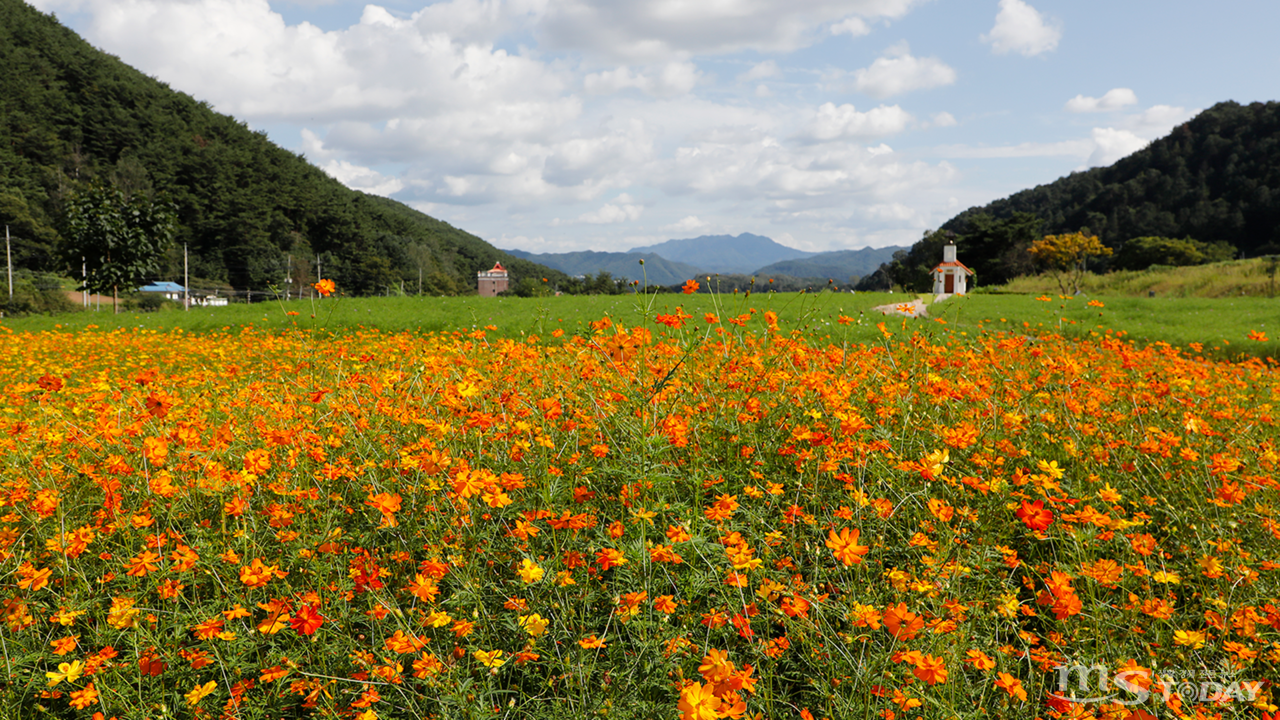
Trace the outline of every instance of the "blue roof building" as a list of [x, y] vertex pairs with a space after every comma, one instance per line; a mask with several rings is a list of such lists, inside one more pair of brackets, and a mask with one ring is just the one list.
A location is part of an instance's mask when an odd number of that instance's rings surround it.
[[139, 288], [139, 292], [148, 293], [155, 293], [162, 294], [166, 299], [173, 300], [179, 300], [186, 289], [179, 284], [169, 281], [159, 281], [143, 286]]

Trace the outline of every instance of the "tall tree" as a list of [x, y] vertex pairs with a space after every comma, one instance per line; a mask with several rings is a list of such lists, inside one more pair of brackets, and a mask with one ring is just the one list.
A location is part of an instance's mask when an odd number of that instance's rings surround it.
[[1110, 256], [1113, 250], [1101, 244], [1097, 236], [1089, 235], [1085, 229], [1071, 234], [1048, 235], [1032, 244], [1028, 251], [1035, 261], [1048, 269], [1054, 276], [1064, 294], [1068, 292], [1067, 285], [1070, 284], [1072, 292], [1078, 292], [1080, 279], [1085, 270], [1085, 264], [1088, 258]]
[[176, 214], [172, 206], [139, 197], [127, 198], [119, 189], [95, 186], [74, 196], [68, 204], [64, 219], [64, 256], [71, 267], [83, 262], [88, 272], [81, 288], [97, 293], [112, 292], [114, 306], [117, 312], [120, 287], [133, 288], [158, 271], [163, 254], [171, 244], [177, 228]]

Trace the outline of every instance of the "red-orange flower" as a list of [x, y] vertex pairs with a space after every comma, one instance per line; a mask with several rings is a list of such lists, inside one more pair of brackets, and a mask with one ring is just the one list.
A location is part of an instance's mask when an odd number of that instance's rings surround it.
[[1043, 501], [1037, 500], [1033, 504], [1024, 500], [1016, 514], [1028, 528], [1040, 532], [1044, 531], [1053, 523], [1054, 519], [1052, 511], [1044, 507]]
[[301, 607], [290, 621], [290, 625], [299, 635], [313, 635], [325, 621], [325, 617], [319, 613], [317, 607], [311, 604], [308, 604]]

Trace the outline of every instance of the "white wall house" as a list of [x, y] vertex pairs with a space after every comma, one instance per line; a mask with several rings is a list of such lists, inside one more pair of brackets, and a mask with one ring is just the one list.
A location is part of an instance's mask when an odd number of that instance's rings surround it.
[[966, 294], [969, 276], [973, 276], [975, 272], [957, 260], [955, 244], [946, 244], [943, 249], [943, 262], [934, 268], [932, 272], [934, 279], [933, 294], [938, 295]]

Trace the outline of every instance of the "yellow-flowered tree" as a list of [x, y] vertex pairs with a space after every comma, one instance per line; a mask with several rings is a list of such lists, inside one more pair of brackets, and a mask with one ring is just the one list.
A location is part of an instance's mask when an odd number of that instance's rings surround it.
[[1091, 257], [1112, 256], [1112, 249], [1102, 244], [1096, 235], [1087, 235], [1085, 231], [1078, 231], [1074, 233], [1045, 236], [1031, 245], [1029, 252], [1036, 262], [1047, 269], [1056, 279], [1062, 292], [1066, 294], [1070, 285], [1071, 292], [1078, 292], [1080, 280], [1085, 270], [1086, 260]]

